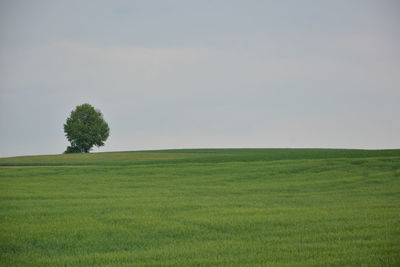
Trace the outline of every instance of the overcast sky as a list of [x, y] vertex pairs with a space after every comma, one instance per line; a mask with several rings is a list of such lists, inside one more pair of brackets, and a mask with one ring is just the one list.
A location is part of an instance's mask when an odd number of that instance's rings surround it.
[[119, 1], [40, 1], [0, 0], [0, 157], [19, 155], [50, 154], [62, 153], [68, 144], [63, 131], [63, 124], [71, 111], [79, 104], [89, 103], [102, 111], [111, 131], [105, 146], [94, 151], [111, 151], [171, 148], [240, 147], [312, 147], [347, 148], [400, 148], [400, 5], [398, 1], [339, 0], [331, 1], [235, 1], [229, 0], [183, 1]]

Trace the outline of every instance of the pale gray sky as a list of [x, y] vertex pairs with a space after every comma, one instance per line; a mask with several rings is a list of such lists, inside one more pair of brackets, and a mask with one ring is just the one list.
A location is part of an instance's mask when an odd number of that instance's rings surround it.
[[64, 136], [63, 125], [71, 110], [80, 104], [89, 103], [102, 111], [112, 131], [106, 145], [97, 151], [137, 150], [142, 149], [218, 147], [323, 147], [346, 148], [400, 148], [400, 1], [375, 0], [299, 1], [238, 1], [226, 0], [190, 1], [186, 0], [134, 1], [56, 1], [0, 0], [0, 156], [62, 153], [68, 144]]

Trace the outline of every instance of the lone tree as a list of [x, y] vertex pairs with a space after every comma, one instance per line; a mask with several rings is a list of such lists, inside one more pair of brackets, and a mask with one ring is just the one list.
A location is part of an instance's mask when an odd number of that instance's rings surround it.
[[109, 127], [103, 117], [102, 113], [89, 104], [83, 104], [76, 107], [71, 113], [69, 119], [68, 117], [64, 126], [64, 131], [67, 138], [71, 145], [67, 147], [66, 151], [63, 153], [87, 153], [91, 150], [94, 145], [98, 147], [103, 146], [109, 135]]

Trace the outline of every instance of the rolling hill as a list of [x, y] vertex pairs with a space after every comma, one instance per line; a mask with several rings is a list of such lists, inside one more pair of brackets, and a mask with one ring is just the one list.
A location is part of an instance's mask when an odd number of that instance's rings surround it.
[[286, 149], [184, 149], [178, 150], [144, 151], [15, 157], [0, 159], [0, 266], [261, 266], [399, 266], [400, 260], [400, 150]]

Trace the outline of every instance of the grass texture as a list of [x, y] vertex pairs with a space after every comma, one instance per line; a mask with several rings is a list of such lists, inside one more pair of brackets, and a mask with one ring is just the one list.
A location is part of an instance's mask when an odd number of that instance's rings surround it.
[[6, 266], [396, 266], [400, 266], [400, 150], [273, 149], [197, 149], [191, 150], [171, 150], [0, 158], [0, 266]]

